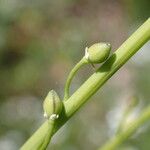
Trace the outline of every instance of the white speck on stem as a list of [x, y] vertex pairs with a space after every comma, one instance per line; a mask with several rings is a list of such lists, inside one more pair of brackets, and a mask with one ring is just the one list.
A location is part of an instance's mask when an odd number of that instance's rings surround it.
[[55, 120], [59, 118], [59, 115], [57, 114], [52, 114], [49, 118], [49, 119], [54, 121]]
[[85, 51], [85, 57], [88, 61], [89, 59], [88, 46], [87, 48], [86, 46]]

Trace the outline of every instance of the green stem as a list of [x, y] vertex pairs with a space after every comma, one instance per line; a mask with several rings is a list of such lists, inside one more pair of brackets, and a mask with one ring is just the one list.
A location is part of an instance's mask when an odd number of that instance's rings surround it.
[[47, 147], [51, 140], [53, 133], [54, 126], [55, 122], [54, 120], [48, 120], [48, 128], [49, 128], [47, 133], [44, 139], [44, 141], [39, 150], [46, 150]]
[[[84, 83], [67, 101], [63, 101], [64, 108], [63, 109], [62, 113], [60, 114], [60, 118], [56, 121], [56, 125], [54, 129], [55, 129], [53, 133], [54, 133], [78, 110], [92, 95], [98, 91], [98, 90], [111, 76], [124, 64], [150, 39], [150, 19], [148, 19], [138, 30], [129, 37], [107, 61], [86, 81]], [[43, 123], [43, 125], [35, 132], [37, 132], [39, 136], [35, 137], [40, 139], [40, 132], [42, 137], [42, 133], [45, 129], [46, 125], [46, 123]], [[25, 143], [25, 144], [26, 145], [28, 142]]]
[[114, 137], [109, 141], [101, 148], [97, 149], [100, 150], [114, 150], [119, 146], [131, 136], [138, 128], [146, 122], [148, 122], [150, 119], [150, 106], [149, 106], [143, 110], [141, 114], [137, 119], [132, 121], [128, 126], [126, 129], [126, 130], [119, 134]]
[[45, 123], [45, 124], [44, 128], [40, 131], [35, 132], [31, 137], [26, 143], [26, 144], [21, 147], [20, 150], [45, 150], [47, 147], [52, 137], [53, 133], [54, 125], [55, 121], [51, 120], [47, 120]]
[[72, 72], [70, 72], [65, 85], [64, 98], [64, 100], [67, 100], [69, 97], [69, 90], [71, 82], [73, 78], [79, 69], [84, 65], [88, 63], [88, 62], [85, 58], [84, 56], [75, 66], [71, 71]]

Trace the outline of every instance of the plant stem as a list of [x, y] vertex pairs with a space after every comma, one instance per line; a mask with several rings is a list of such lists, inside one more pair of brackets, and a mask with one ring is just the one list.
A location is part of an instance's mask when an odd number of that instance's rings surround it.
[[[60, 114], [60, 118], [56, 121], [56, 125], [54, 129], [55, 129], [53, 133], [55, 133], [71, 116], [88, 100], [93, 94], [97, 92], [97, 91], [113, 74], [124, 64], [150, 39], [150, 19], [148, 19], [142, 26], [127, 39], [109, 59], [86, 81], [84, 83], [67, 101], [63, 101], [64, 107], [62, 113]], [[44, 124], [35, 132], [39, 132], [41, 133], [45, 130], [44, 128], [46, 127], [46, 123], [42, 123]]]
[[101, 148], [97, 149], [100, 150], [114, 150], [119, 146], [133, 134], [138, 128], [146, 122], [150, 120], [150, 106], [146, 107], [148, 108], [145, 108], [137, 119], [132, 121], [128, 126], [126, 129], [126, 130], [119, 134], [114, 137], [109, 141]]
[[67, 100], [69, 97], [69, 90], [71, 82], [77, 71], [84, 65], [88, 63], [88, 62], [85, 58], [84, 56], [75, 66], [71, 71], [72, 72], [70, 72], [65, 85], [64, 98], [64, 100]]
[[54, 126], [55, 122], [54, 120], [48, 120], [48, 131], [46, 135], [42, 145], [41, 146], [39, 150], [46, 150], [47, 147], [51, 140], [53, 133]]
[[42, 130], [37, 130], [26, 143], [26, 144], [23, 145], [20, 150], [45, 150], [49, 143], [53, 134], [54, 124], [55, 122], [52, 120], [48, 120], [44, 123], [45, 124], [43, 129], [42, 127]]

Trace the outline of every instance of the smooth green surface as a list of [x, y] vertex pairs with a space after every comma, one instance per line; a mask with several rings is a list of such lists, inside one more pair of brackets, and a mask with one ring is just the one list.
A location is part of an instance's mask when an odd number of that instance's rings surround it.
[[47, 132], [43, 142], [40, 148], [39, 149], [39, 150], [43, 150], [47, 149], [48, 144], [50, 143], [53, 133], [54, 125], [55, 125], [55, 121], [53, 120], [48, 120], [48, 132]]
[[100, 43], [96, 43], [89, 47], [87, 50], [89, 56], [88, 57], [89, 62], [93, 63], [91, 64], [96, 64], [104, 62], [108, 58], [110, 54], [111, 46], [109, 43], [102, 42]]
[[54, 121], [50, 120], [47, 120], [41, 128], [33, 134], [30, 138], [26, 143], [26, 144], [22, 146], [20, 150], [45, 150], [51, 139], [54, 127]]
[[[150, 38], [150, 19], [148, 19], [136, 32], [132, 34], [128, 40], [124, 42], [112, 56], [103, 64], [101, 68], [100, 68], [83, 84], [68, 100], [64, 102], [64, 108], [62, 114], [60, 114], [60, 117], [56, 123], [55, 133], [75, 112], [97, 91], [122, 65], [127, 62], [127, 60], [131, 58]], [[43, 133], [45, 130], [46, 123], [44, 123], [36, 132], [36, 134], [38, 134], [37, 138], [34, 134], [34, 136], [37, 141], [40, 141], [42, 138]], [[34, 138], [31, 138], [30, 140], [26, 142], [24, 146], [25, 146], [32, 142], [29, 141], [34, 140]]]
[[75, 66], [71, 71], [69, 74], [65, 85], [64, 98], [65, 102], [69, 97], [69, 91], [71, 82], [73, 78], [79, 69], [84, 65], [88, 63], [88, 62], [85, 58], [84, 56]]

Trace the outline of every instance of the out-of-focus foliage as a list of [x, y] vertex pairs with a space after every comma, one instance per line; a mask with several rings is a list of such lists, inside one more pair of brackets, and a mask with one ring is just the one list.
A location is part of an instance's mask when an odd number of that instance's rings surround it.
[[[120, 1], [106, 0], [105, 1], [99, 0], [60, 0], [0, 0], [0, 150], [17, 150], [27, 139], [43, 122], [42, 102], [48, 91], [54, 88], [62, 96], [65, 81], [70, 70], [73, 66], [84, 54], [84, 48], [94, 43], [106, 41], [111, 43], [114, 51], [136, 28], [139, 24], [149, 17], [150, 13], [149, 7], [150, 5], [150, 0], [124, 0]], [[149, 78], [150, 71], [149, 67], [150, 63], [150, 45], [146, 44], [139, 53], [112, 78], [91, 100], [85, 107], [84, 106], [55, 137], [51, 145], [52, 149], [71, 150], [92, 150], [103, 144], [106, 140], [114, 134], [118, 119], [123, 110], [123, 107], [130, 96], [134, 94], [138, 95], [141, 101], [141, 107], [149, 103], [150, 93], [150, 76]], [[146, 125], [122, 147], [122, 149], [131, 150], [145, 150], [150, 148], [150, 126]], [[79, 75], [74, 81], [72, 87], [72, 91], [76, 89], [93, 71], [90, 66], [80, 71]]]

